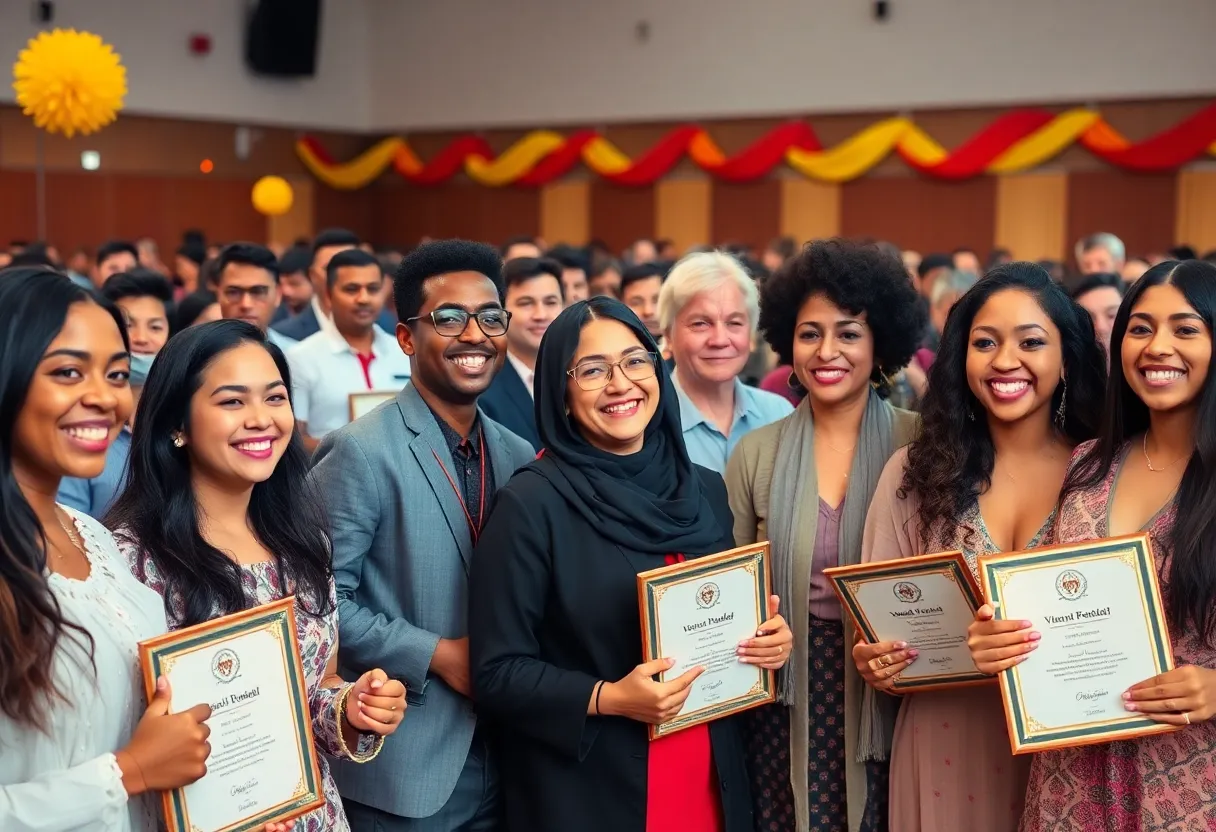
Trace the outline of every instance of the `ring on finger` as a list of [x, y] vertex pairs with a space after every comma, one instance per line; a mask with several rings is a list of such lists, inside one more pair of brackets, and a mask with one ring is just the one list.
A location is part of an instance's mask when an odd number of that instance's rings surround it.
[[1186, 725], [1191, 725], [1191, 720], [1189, 712], [1182, 713]]
[[892, 664], [888, 656], [884, 654], [878, 658], [880, 663], [883, 667], [888, 667]]

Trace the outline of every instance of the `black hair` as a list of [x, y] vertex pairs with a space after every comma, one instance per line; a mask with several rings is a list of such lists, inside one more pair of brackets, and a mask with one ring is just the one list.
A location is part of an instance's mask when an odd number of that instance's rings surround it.
[[580, 269], [586, 272], [590, 264], [590, 258], [585, 250], [565, 244], [559, 244], [550, 249], [544, 256], [549, 259], [557, 262], [564, 269]]
[[1074, 300], [1078, 300], [1084, 295], [1097, 289], [1106, 288], [1116, 289], [1122, 298], [1126, 290], [1126, 286], [1120, 275], [1112, 273], [1094, 273], [1084, 277], [1081, 282], [1074, 287], [1069, 294]]
[[360, 249], [356, 248], [341, 251], [334, 255], [327, 265], [327, 286], [332, 290], [338, 279], [338, 272], [340, 268], [375, 266], [380, 269], [380, 263], [376, 256]]
[[914, 491], [919, 499], [920, 528], [928, 533], [939, 524], [955, 522], [990, 485], [996, 454], [983, 409], [969, 389], [966, 367], [972, 324], [977, 314], [996, 293], [1006, 290], [1020, 290], [1032, 296], [1059, 331], [1065, 382], [1057, 386], [1047, 413], [1052, 419], [1064, 397], [1064, 422], [1056, 427], [1074, 446], [1097, 435], [1098, 415], [1105, 390], [1106, 364], [1102, 347], [1096, 340], [1091, 319], [1040, 266], [1026, 262], [1015, 262], [996, 267], [961, 296], [950, 311], [929, 376], [928, 390], [921, 406], [923, 430], [910, 448], [898, 496], [905, 498]]
[[197, 283], [199, 287], [212, 290], [218, 287], [220, 271], [220, 264], [219, 257], [205, 259], [199, 267], [198, 279]]
[[[132, 435], [125, 487], [106, 517], [106, 525], [135, 541], [185, 603], [181, 625], [186, 626], [245, 609], [248, 605], [242, 586], [241, 566], [202, 537], [188, 451], [174, 446], [172, 437], [179, 431], [189, 432], [192, 400], [208, 367], [223, 353], [249, 343], [263, 347], [276, 364], [290, 398], [290, 370], [283, 354], [257, 327], [234, 318], [192, 327], [171, 338], [153, 363], [137, 408], [136, 422], [141, 428]], [[297, 595], [297, 608], [312, 616], [332, 612], [330, 600], [331, 565], [330, 546], [323, 503], [307, 475], [309, 458], [297, 430], [270, 478], [253, 486], [247, 519], [256, 537], [272, 555], [282, 577], [285, 591]], [[164, 601], [168, 612], [173, 595], [167, 591]]]
[[181, 330], [191, 326], [207, 307], [218, 302], [217, 296], [209, 290], [199, 290], [184, 297], [177, 305], [175, 326], [176, 330]]
[[234, 264], [251, 266], [262, 269], [270, 274], [273, 282], [278, 283], [280, 274], [278, 260], [270, 249], [259, 244], [243, 242], [235, 242], [224, 247], [216, 260], [216, 280], [217, 284], [222, 281], [224, 272], [228, 265]]
[[632, 283], [656, 277], [665, 279], [668, 270], [663, 264], [652, 262], [630, 265], [621, 274], [621, 279], [618, 289], [618, 298], [623, 298], [626, 290]]
[[557, 261], [547, 258], [539, 258], [519, 257], [506, 262], [503, 266], [503, 282], [507, 292], [512, 287], [535, 278], [547, 275], [556, 278], [564, 300], [564, 288], [562, 284], [562, 267]]
[[500, 247], [500, 253], [504, 258], [512, 246], [525, 244], [532, 245], [536, 245], [536, 237], [528, 235], [513, 235], [506, 240]]
[[202, 266], [207, 259], [207, 246], [201, 241], [188, 238], [182, 245], [177, 248], [175, 254], [184, 258], [192, 262], [198, 266]]
[[172, 327], [175, 322], [174, 305], [174, 290], [172, 284], [160, 273], [145, 268], [137, 268], [127, 272], [117, 273], [108, 277], [101, 290], [101, 295], [113, 303], [125, 298], [136, 298], [149, 297], [161, 302], [167, 319]]
[[1199, 259], [1196, 251], [1192, 246], [1183, 244], [1170, 248], [1168, 252], [1170, 259], [1181, 261]]
[[798, 249], [798, 245], [796, 239], [791, 236], [785, 235], [773, 239], [768, 244], [767, 249], [781, 256], [783, 260], [788, 259], [796, 254]]
[[46, 245], [42, 243], [34, 243], [27, 246], [17, 254], [12, 255], [8, 268], [28, 267], [32, 268], [58, 270], [58, 264], [50, 257]]
[[345, 246], [358, 247], [361, 242], [359, 236], [352, 231], [341, 228], [328, 228], [317, 234], [312, 243], [311, 252], [313, 259], [319, 250], [326, 247]]
[[778, 355], [782, 364], [793, 365], [793, 344], [798, 315], [805, 301], [816, 293], [825, 296], [836, 306], [853, 314], [864, 313], [874, 341], [874, 366], [871, 379], [880, 395], [887, 396], [890, 384], [886, 378], [908, 364], [919, 346], [927, 324], [927, 311], [917, 301], [917, 294], [901, 260], [871, 243], [835, 238], [809, 243], [760, 286], [760, 327], [766, 340]]
[[293, 245], [285, 251], [279, 261], [279, 269], [280, 275], [285, 275], [297, 273], [307, 273], [312, 263], [313, 255], [310, 246]]
[[[1165, 602], [1170, 622], [1177, 631], [1194, 626], [1203, 645], [1211, 646], [1216, 617], [1212, 599], [1216, 596], [1216, 390], [1211, 367], [1198, 398], [1194, 430], [1196, 446], [1185, 469], [1175, 497], [1176, 517], [1169, 535], [1169, 588]], [[1150, 427], [1150, 410], [1127, 383], [1120, 355], [1131, 313], [1141, 296], [1152, 287], [1166, 284], [1176, 287], [1212, 332], [1216, 313], [1216, 265], [1199, 260], [1166, 261], [1151, 268], [1130, 287], [1121, 304], [1112, 329], [1109, 385], [1098, 440], [1075, 462], [1065, 482], [1060, 502], [1073, 492], [1096, 486], [1106, 477], [1126, 443]]]
[[485, 275], [495, 285], [501, 302], [505, 295], [502, 273], [502, 259], [497, 250], [485, 244], [458, 239], [425, 242], [404, 258], [398, 267], [394, 279], [394, 298], [399, 320], [404, 322], [417, 316], [425, 300], [425, 282], [435, 276], [457, 272], [475, 272]]
[[122, 240], [112, 240], [104, 243], [99, 247], [95, 256], [95, 264], [99, 267], [108, 259], [113, 256], [124, 252], [129, 253], [138, 263], [138, 251], [134, 245], [130, 242]]
[[0, 712], [17, 724], [47, 731], [51, 728], [49, 700], [67, 698], [54, 677], [54, 658], [64, 634], [86, 649], [91, 664], [94, 644], [88, 631], [65, 618], [58, 601], [49, 588], [46, 576], [46, 535], [36, 514], [14, 476], [15, 427], [44, 354], [62, 329], [72, 305], [96, 302], [112, 316], [126, 347], [127, 332], [121, 313], [110, 303], [58, 273], [42, 268], [6, 269], [0, 282], [0, 391]]
[[917, 268], [918, 277], [924, 278], [931, 271], [942, 268], [948, 268], [953, 269], [953, 258], [951, 255], [939, 253], [931, 253], [924, 256]]
[[621, 264], [613, 257], [600, 255], [592, 258], [591, 264], [587, 274], [589, 279], [598, 277], [610, 270], [615, 270], [619, 275], [621, 271]]

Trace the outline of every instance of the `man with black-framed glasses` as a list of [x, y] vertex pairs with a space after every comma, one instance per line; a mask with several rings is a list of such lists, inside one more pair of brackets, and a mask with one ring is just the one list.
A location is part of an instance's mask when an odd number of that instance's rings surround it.
[[376, 760], [363, 765], [336, 762], [334, 771], [352, 829], [377, 829], [386, 832], [488, 832], [499, 828], [498, 773], [471, 697], [467, 632], [468, 566], [497, 489], [536, 455], [529, 444], [479, 411], [478, 401], [504, 364], [511, 315], [503, 306], [502, 261], [496, 249], [477, 243], [449, 239], [423, 244], [403, 260], [394, 278], [398, 346], [411, 362], [411, 380], [394, 400], [324, 438], [316, 454], [312, 476], [324, 498], [332, 524], [333, 561], [339, 611], [339, 672], [382, 667], [406, 682], [410, 714]]
[[297, 341], [269, 328], [280, 299], [278, 260], [268, 248], [254, 243], [237, 242], [226, 246], [219, 255], [217, 267], [217, 297], [222, 317], [226, 319], [241, 319], [256, 326], [266, 334], [269, 341], [285, 351], [296, 345]]

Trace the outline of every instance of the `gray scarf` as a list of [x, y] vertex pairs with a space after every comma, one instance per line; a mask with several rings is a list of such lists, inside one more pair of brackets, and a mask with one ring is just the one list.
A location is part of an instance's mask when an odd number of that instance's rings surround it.
[[[782, 610], [794, 635], [795, 653], [778, 677], [778, 700], [791, 708], [791, 779], [800, 829], [805, 827], [807, 812], [807, 767], [809, 748], [809, 591], [818, 515], [818, 491], [814, 449], [814, 426], [808, 398], [785, 423], [780, 434], [770, 489], [768, 528], [773, 561], [774, 591], [781, 596]], [[884, 466], [894, 451], [894, 409], [871, 389], [864, 413], [846, 493], [839, 538], [839, 564], [859, 564], [866, 513]], [[886, 759], [894, 723], [894, 706], [889, 697], [876, 695], [858, 676], [851, 658], [851, 627], [845, 627], [846, 751], [858, 762]], [[860, 808], [850, 799], [850, 816], [856, 816]], [[864, 791], [864, 782], [848, 790], [854, 794]]]

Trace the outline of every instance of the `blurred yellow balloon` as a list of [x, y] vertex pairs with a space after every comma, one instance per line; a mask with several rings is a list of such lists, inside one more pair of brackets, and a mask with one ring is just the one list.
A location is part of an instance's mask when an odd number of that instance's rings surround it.
[[255, 183], [252, 190], [252, 203], [255, 209], [260, 213], [267, 216], [277, 216], [287, 213], [292, 207], [294, 194], [291, 186], [284, 178], [277, 176], [264, 176]]

